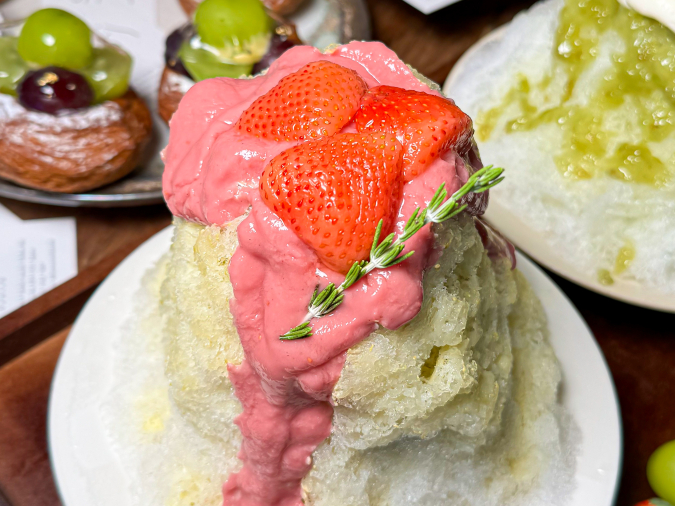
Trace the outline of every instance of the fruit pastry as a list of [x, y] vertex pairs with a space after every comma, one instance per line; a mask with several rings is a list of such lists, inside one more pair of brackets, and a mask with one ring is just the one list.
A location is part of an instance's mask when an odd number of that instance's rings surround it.
[[293, 25], [285, 21], [273, 12], [267, 11], [260, 0], [204, 0], [195, 11], [194, 20], [171, 33], [166, 42], [165, 67], [160, 84], [158, 103], [160, 116], [168, 123], [184, 94], [195, 82], [214, 77], [241, 77], [259, 73], [264, 70], [286, 50], [300, 43]]
[[83, 192], [112, 182], [126, 175], [136, 167], [149, 140], [151, 132], [151, 115], [146, 105], [128, 85], [132, 61], [128, 54], [94, 34], [84, 22], [70, 13], [57, 9], [43, 9], [36, 12], [23, 21], [0, 25], [0, 177], [30, 188], [67, 193]]
[[[135, 446], [123, 461], [145, 466], [136, 494], [139, 504], [200, 504], [234, 506], [348, 506], [352, 505], [535, 504], [522, 496], [541, 497], [541, 476], [553, 469], [553, 484], [543, 495], [559, 494], [570, 474], [557, 394], [560, 372], [547, 336], [546, 319], [539, 301], [515, 266], [513, 247], [479, 219], [488, 204], [487, 190], [502, 180], [502, 169], [482, 166], [473, 137], [472, 120], [432, 83], [410, 69], [380, 42], [352, 42], [323, 53], [307, 45], [290, 48], [263, 74], [250, 79], [216, 78], [199, 82], [187, 92], [172, 120], [163, 181], [164, 198], [175, 217], [173, 245], [150, 283], [156, 307], [141, 328], [152, 331], [164, 357], [147, 359], [143, 378], [163, 378], [161, 383], [139, 386], [139, 398], [122, 396], [135, 406], [147, 406], [148, 423], [119, 407], [115, 424]], [[126, 344], [141, 358], [152, 347], [131, 337]], [[130, 371], [144, 369], [125, 362], [118, 375], [127, 385]], [[142, 437], [130, 434], [144, 426], [153, 427]], [[154, 459], [138, 454], [160, 448]], [[169, 398], [171, 409], [153, 410]]]
[[[281, 15], [288, 15], [295, 11], [305, 0], [262, 0], [266, 8], [273, 13]], [[203, 0], [179, 0], [181, 5], [187, 14], [192, 15], [197, 9]], [[231, 3], [235, 4], [236, 0], [232, 0]]]

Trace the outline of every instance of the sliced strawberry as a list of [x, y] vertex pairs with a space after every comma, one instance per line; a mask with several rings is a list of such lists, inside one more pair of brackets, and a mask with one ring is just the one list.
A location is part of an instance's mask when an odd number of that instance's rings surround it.
[[264, 202], [307, 244], [315, 250], [320, 260], [336, 272], [346, 273], [354, 262], [368, 258], [379, 219], [384, 221], [382, 239], [393, 229], [401, 197], [402, 175], [402, 147], [393, 134], [380, 133], [374, 134], [344, 133], [316, 141], [300, 144], [283, 152], [270, 161], [261, 176], [260, 191]]
[[421, 174], [437, 158], [451, 148], [461, 151], [468, 149], [473, 132], [471, 119], [456, 106], [453, 101], [439, 96], [388, 86], [379, 86], [369, 90], [362, 99], [360, 108], [355, 117], [358, 132], [386, 132], [395, 134], [404, 147], [404, 176], [406, 182]]
[[258, 98], [241, 116], [236, 125], [240, 131], [257, 137], [277, 141], [296, 141], [315, 140], [321, 137], [333, 135], [349, 122], [358, 108], [359, 100], [367, 90], [367, 86], [361, 77], [352, 70], [328, 61], [316, 61], [306, 65], [296, 72], [288, 75], [266, 94]]

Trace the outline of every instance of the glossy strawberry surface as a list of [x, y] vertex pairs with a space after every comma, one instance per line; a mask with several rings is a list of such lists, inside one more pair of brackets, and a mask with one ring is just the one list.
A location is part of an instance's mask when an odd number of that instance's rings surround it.
[[395, 134], [404, 147], [404, 174], [406, 182], [420, 175], [436, 159], [449, 149], [455, 149], [461, 152], [468, 150], [473, 131], [471, 119], [456, 106], [452, 100], [435, 95], [388, 86], [379, 86], [369, 90], [362, 99], [360, 108], [355, 117], [355, 122], [359, 132], [386, 132]]
[[266, 139], [277, 141], [300, 141], [314, 140], [337, 133], [350, 121], [358, 108], [360, 99], [367, 90], [366, 84], [356, 72], [331, 62], [317, 61], [306, 65], [296, 72], [284, 77], [272, 90], [260, 97], [242, 114], [236, 126], [243, 133]]
[[402, 173], [402, 147], [393, 134], [382, 133], [374, 134], [345, 133], [324, 139], [302, 143], [279, 154], [265, 168], [260, 181], [260, 191], [264, 202], [307, 244], [312, 247], [322, 262], [337, 272], [346, 273], [354, 262], [368, 258], [378, 222], [383, 219], [383, 237], [393, 229], [401, 197]]

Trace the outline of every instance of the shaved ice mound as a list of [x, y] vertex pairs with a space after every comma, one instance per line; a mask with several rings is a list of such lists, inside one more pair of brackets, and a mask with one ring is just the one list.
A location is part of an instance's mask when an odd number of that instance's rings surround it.
[[[524, 277], [505, 260], [490, 261], [471, 217], [462, 215], [434, 229], [437, 247], [442, 248], [440, 260], [424, 274], [424, 303], [417, 317], [396, 330], [379, 329], [348, 351], [342, 374], [333, 391], [334, 416], [331, 436], [314, 452], [312, 469], [302, 482], [304, 503], [312, 506], [483, 505], [563, 505], [573, 487], [575, 432], [557, 400], [562, 375], [549, 341], [545, 313]], [[139, 300], [140, 311], [118, 351], [118, 382], [106, 404], [111, 434], [130, 471], [136, 505], [222, 505], [222, 486], [230, 473], [242, 467], [237, 455], [242, 436], [233, 421], [241, 411], [226, 368], [243, 360], [243, 351], [228, 308], [233, 294], [227, 268], [237, 245], [236, 220], [222, 227], [198, 225], [176, 218], [172, 250], [148, 276]]]

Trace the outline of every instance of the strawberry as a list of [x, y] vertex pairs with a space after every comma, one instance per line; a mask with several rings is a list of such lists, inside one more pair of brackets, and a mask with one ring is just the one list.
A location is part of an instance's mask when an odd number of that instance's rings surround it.
[[354, 119], [359, 132], [386, 132], [395, 134], [404, 147], [404, 155], [403, 168], [405, 181], [409, 181], [419, 175], [437, 158], [450, 149], [454, 148], [460, 151], [468, 150], [473, 132], [471, 119], [456, 106], [453, 101], [439, 96], [387, 86], [379, 86], [369, 90], [362, 99], [360, 108]]
[[354, 262], [368, 258], [378, 222], [383, 219], [383, 239], [394, 226], [401, 197], [402, 177], [402, 147], [394, 135], [383, 133], [372, 134], [342, 133], [331, 137], [300, 144], [283, 152], [271, 160], [261, 176], [260, 191], [264, 202], [310, 247], [314, 249], [320, 260], [336, 272], [346, 273]]
[[672, 506], [667, 502], [661, 499], [655, 498], [654, 499], [646, 500], [636, 504], [635, 506]]
[[355, 71], [327, 61], [316, 61], [306, 65], [296, 72], [283, 77], [277, 85], [264, 95], [258, 98], [241, 116], [236, 125], [240, 132], [275, 141], [298, 141], [313, 140], [336, 133], [349, 122], [358, 108], [359, 100], [367, 90], [367, 86], [363, 80]]

